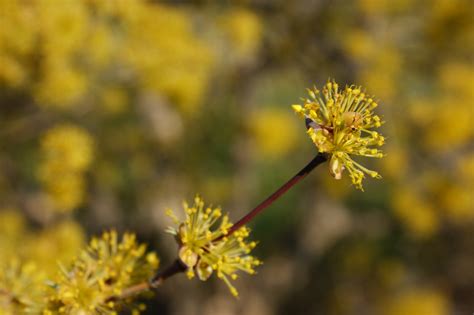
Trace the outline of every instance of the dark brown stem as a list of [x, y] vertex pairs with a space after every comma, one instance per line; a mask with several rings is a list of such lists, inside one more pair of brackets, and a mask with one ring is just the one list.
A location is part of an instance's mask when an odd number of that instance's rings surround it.
[[186, 271], [187, 267], [178, 259], [176, 259], [170, 266], [162, 271], [157, 273], [149, 282], [150, 289], [151, 288], [155, 288], [162, 284], [163, 280], [164, 281], [175, 274]]
[[[309, 163], [294, 176], [282, 186], [266, 199], [249, 212], [231, 227], [228, 232], [227, 236], [231, 234], [249, 222], [258, 214], [264, 210], [296, 184], [308, 175], [313, 169], [327, 160], [327, 156], [319, 152]], [[217, 240], [221, 239], [224, 236], [220, 236]]]
[[121, 300], [126, 299], [132, 297], [149, 290], [155, 289], [159, 286], [168, 278], [178, 273], [186, 271], [186, 266], [178, 259], [166, 268], [159, 272], [151, 279], [147, 282], [143, 282], [130, 287], [123, 290], [119, 296], [115, 296], [109, 299], [112, 300]]
[[[249, 222], [258, 214], [264, 210], [296, 184], [304, 178], [315, 168], [319, 165], [327, 161], [327, 156], [319, 152], [309, 163], [294, 176], [276, 191], [243, 217], [231, 227], [226, 235], [230, 235], [241, 227]], [[125, 299], [139, 294], [145, 291], [154, 289], [161, 285], [166, 279], [178, 273], [184, 272], [187, 268], [178, 258], [171, 265], [159, 272], [148, 282], [143, 282], [123, 290], [121, 295], [110, 298], [113, 300]], [[223, 236], [221, 236], [215, 240], [220, 240]]]

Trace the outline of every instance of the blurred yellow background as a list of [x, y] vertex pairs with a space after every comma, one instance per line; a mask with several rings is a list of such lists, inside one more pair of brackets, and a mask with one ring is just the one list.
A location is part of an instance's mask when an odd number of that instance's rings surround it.
[[320, 86], [332, 77], [342, 84], [358, 83], [379, 99], [378, 111], [387, 123], [381, 129], [387, 140], [385, 158], [367, 163], [382, 174], [383, 180], [367, 180], [364, 193], [353, 189], [348, 180], [334, 181], [324, 164], [251, 224], [254, 239], [261, 241], [255, 253], [265, 262], [257, 276], [239, 279], [240, 300], [235, 300], [218, 280], [211, 283], [188, 282], [181, 275], [169, 280], [148, 303], [148, 314], [348, 314], [427, 315], [470, 314], [474, 311], [474, 127], [474, 3], [469, 0], [355, 0], [153, 1], [117, 0], [0, 0], [0, 287], [8, 280], [1, 270], [14, 261], [26, 261], [46, 275], [56, 272], [57, 261], [68, 262], [90, 235], [111, 228], [133, 231], [167, 262], [176, 256], [176, 244], [163, 230], [172, 223], [164, 215], [165, 207], [179, 208], [181, 201], [198, 193], [215, 205], [222, 205], [234, 222], [314, 157], [315, 148], [305, 134], [305, 128], [289, 107], [306, 94], [305, 87]]

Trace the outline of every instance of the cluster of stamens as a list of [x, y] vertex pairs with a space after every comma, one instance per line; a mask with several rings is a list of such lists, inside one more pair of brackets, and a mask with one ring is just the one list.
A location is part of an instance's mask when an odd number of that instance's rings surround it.
[[168, 228], [168, 232], [176, 236], [179, 246], [179, 257], [181, 261], [187, 268], [187, 274], [190, 279], [197, 275], [200, 280], [205, 281], [214, 273], [225, 282], [234, 296], [239, 294], [230, 281], [238, 278], [237, 272], [241, 271], [251, 274], [255, 273], [255, 267], [261, 264], [259, 260], [249, 254], [256, 245], [256, 241], [247, 243], [245, 239], [249, 236], [250, 232], [249, 228], [243, 227], [229, 234], [232, 225], [227, 215], [223, 215], [221, 208], [204, 207], [204, 201], [199, 197], [195, 197], [192, 207], [185, 202], [183, 206], [186, 216], [184, 221], [180, 221], [170, 209], [166, 214], [171, 217], [178, 228]]
[[371, 129], [380, 127], [383, 122], [379, 116], [375, 115], [373, 111], [378, 105], [374, 98], [367, 95], [360, 86], [347, 86], [341, 90], [335, 81], [328, 81], [320, 92], [317, 88], [308, 89], [309, 98], [303, 98], [304, 105], [292, 105], [293, 109], [306, 120], [307, 132], [321, 153], [326, 153], [330, 155], [330, 172], [336, 179], [340, 179], [344, 170], [347, 169], [352, 182], [357, 188], [362, 189], [362, 181], [366, 174], [374, 178], [381, 178], [378, 173], [368, 169], [353, 160], [350, 155], [355, 155], [380, 158], [384, 155], [378, 148], [384, 144], [384, 137]]

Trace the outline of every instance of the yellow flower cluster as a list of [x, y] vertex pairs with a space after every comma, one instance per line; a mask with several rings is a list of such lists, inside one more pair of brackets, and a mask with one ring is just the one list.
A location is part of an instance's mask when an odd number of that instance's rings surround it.
[[29, 230], [24, 218], [17, 210], [0, 209], [0, 264], [4, 264], [12, 260], [27, 261], [36, 264], [44, 272], [49, 276], [57, 270], [57, 261], [69, 261], [84, 244], [84, 232], [80, 225], [74, 221], [66, 220], [52, 224], [40, 231], [33, 231]]
[[474, 186], [474, 153], [471, 153], [461, 157], [457, 161], [457, 165], [453, 174], [452, 185], [447, 184], [443, 187], [444, 195], [441, 195], [440, 202], [444, 209], [447, 215], [457, 223], [472, 223], [474, 220], [474, 207], [472, 193]]
[[421, 239], [431, 237], [438, 229], [440, 225], [440, 219], [435, 207], [427, 200], [424, 200], [423, 195], [413, 190], [405, 188], [394, 191], [392, 202], [395, 214], [404, 225], [409, 232], [414, 236]]
[[0, 261], [0, 315], [7, 315], [40, 314], [43, 301], [44, 290], [43, 284], [44, 276], [34, 263], [29, 262], [23, 263], [17, 259], [13, 259], [7, 262], [5, 261]]
[[449, 305], [447, 298], [445, 295], [432, 289], [414, 288], [415, 289], [408, 290], [397, 296], [384, 305], [382, 314], [387, 315], [437, 315], [446, 315], [450, 314]]
[[328, 81], [321, 92], [317, 89], [308, 90], [310, 98], [304, 98], [304, 105], [293, 105], [293, 109], [305, 119], [308, 129], [308, 134], [320, 152], [330, 154], [330, 172], [336, 179], [340, 179], [344, 170], [347, 169], [354, 185], [362, 190], [362, 181], [367, 174], [374, 178], [381, 178], [378, 173], [368, 169], [353, 160], [350, 155], [382, 158], [384, 154], [375, 147], [384, 145], [384, 137], [377, 132], [369, 129], [380, 127], [382, 123], [381, 118], [373, 113], [373, 109], [377, 107], [377, 102], [360, 88], [352, 85], [341, 90], [335, 81]]
[[448, 221], [459, 226], [467, 226], [471, 225], [474, 219], [474, 207], [472, 201], [472, 190], [474, 186], [474, 155], [468, 155], [460, 157], [456, 160], [456, 165], [449, 174], [439, 174], [437, 169], [426, 170], [418, 174], [411, 181], [413, 188], [408, 189], [401, 183], [393, 191], [391, 203], [393, 208], [394, 213], [410, 234], [416, 238], [425, 239], [432, 237], [443, 227], [443, 221]]
[[48, 275], [52, 275], [56, 273], [57, 269], [57, 262], [69, 262], [86, 243], [86, 238], [85, 233], [79, 223], [72, 220], [63, 220], [63, 221], [53, 224], [42, 230], [24, 238], [23, 243], [22, 256], [31, 260], [44, 272]]
[[89, 167], [92, 161], [93, 155], [93, 141], [89, 134], [84, 130], [76, 126], [69, 124], [62, 124], [54, 127], [46, 132], [41, 141], [41, 148], [43, 159], [39, 167], [39, 178], [44, 185], [46, 191], [53, 202], [55, 209], [59, 211], [70, 211], [74, 209], [83, 202], [85, 192], [84, 173]]
[[70, 221], [66, 221], [54, 224], [39, 232], [28, 231], [25, 220], [18, 210], [10, 209], [1, 209], [0, 214], [0, 314], [16, 315], [29, 314], [40, 314], [44, 307], [45, 297], [47, 293], [45, 284], [47, 279], [53, 277], [56, 273], [58, 268], [57, 261], [69, 262], [83, 245], [84, 233], [78, 224]]
[[[264, 159], [280, 157], [291, 152], [295, 145], [297, 140], [297, 134], [298, 126], [292, 118], [290, 113], [286, 110], [272, 109], [262, 109], [252, 113], [248, 121], [250, 130], [254, 140], [256, 150], [258, 150], [258, 156], [260, 156]], [[278, 130], [278, 135], [275, 137], [275, 130]]]
[[[359, 0], [357, 4], [366, 21], [361, 28], [353, 28], [345, 34], [341, 41], [356, 70], [357, 80], [371, 86], [384, 101], [384, 112], [398, 123], [385, 131], [393, 141], [386, 158], [383, 159], [384, 173], [391, 185], [392, 209], [409, 234], [417, 238], [433, 237], [446, 221], [457, 224], [457, 228], [471, 224], [474, 217], [474, 208], [472, 204], [473, 175], [468, 172], [469, 149], [474, 136], [474, 131], [472, 127], [474, 95], [473, 89], [474, 67], [468, 56], [472, 55], [474, 30], [472, 23], [464, 24], [460, 21], [471, 21], [470, 2], [462, 0], [434, 0], [429, 9], [416, 1], [389, 1]], [[426, 18], [409, 32], [406, 32], [406, 21], [402, 16], [409, 17], [419, 9], [426, 9]], [[386, 25], [390, 25], [390, 36], [387, 36]], [[420, 34], [425, 34], [422, 41], [416, 40]], [[414, 189], [405, 189], [408, 181]], [[422, 59], [412, 57], [423, 54]], [[432, 65], [428, 60], [438, 60]], [[414, 48], [419, 54], [411, 54]], [[454, 26], [453, 20], [460, 22]], [[417, 42], [414, 46], [407, 44]]]
[[227, 38], [229, 39], [229, 56], [235, 58], [236, 62], [248, 61], [255, 57], [255, 55], [259, 48], [261, 41], [263, 26], [258, 16], [254, 13], [252, 11], [241, 8], [239, 9], [233, 9], [229, 12], [222, 15], [219, 21], [219, 25]]
[[470, 65], [450, 62], [440, 66], [436, 80], [437, 95], [430, 98], [418, 98], [414, 100], [409, 112], [409, 117], [419, 132], [421, 148], [429, 152], [430, 158], [425, 161], [425, 166], [430, 166], [438, 157], [443, 156], [443, 161], [449, 156], [452, 164], [447, 171], [447, 163], [440, 163], [433, 167], [425, 167], [422, 172], [418, 171], [415, 177], [410, 179], [414, 186], [422, 189], [408, 190], [404, 188], [407, 177], [411, 177], [411, 170], [401, 164], [398, 158], [403, 151], [388, 156], [387, 162], [391, 164], [393, 169], [391, 176], [396, 179], [399, 187], [395, 187], [392, 201], [393, 211], [409, 232], [417, 238], [428, 238], [436, 234], [446, 219], [458, 225], [470, 224], [474, 219], [474, 209], [471, 196], [474, 185], [474, 157], [465, 150], [472, 141], [474, 134], [471, 124], [474, 118], [474, 113], [471, 107], [474, 101], [474, 94], [471, 83], [474, 79], [474, 68]]
[[168, 97], [185, 111], [193, 111], [198, 104], [207, 88], [212, 69], [213, 52], [203, 41], [199, 39], [193, 31], [192, 17], [184, 11], [163, 5], [151, 4], [147, 2], [140, 2], [134, 5], [133, 15], [123, 16], [123, 29], [126, 30], [124, 34], [126, 41], [119, 47], [123, 47], [118, 57], [131, 71], [132, 75], [141, 83], [144, 89], [158, 92]]
[[[93, 238], [88, 247], [81, 251], [83, 232], [77, 224], [67, 221], [53, 225], [38, 233], [32, 233], [27, 230], [22, 216], [16, 211], [7, 210], [0, 213], [0, 314], [12, 315], [67, 314], [113, 314], [124, 305], [131, 306], [137, 314], [144, 309], [144, 305], [136, 305], [128, 300], [113, 301], [112, 297], [120, 294], [122, 290], [137, 283], [148, 280], [158, 268], [159, 260], [154, 252], [146, 252], [145, 244], [138, 244], [134, 234], [125, 233], [120, 241], [115, 231], [105, 233], [99, 238]], [[58, 261], [61, 265], [58, 273]]]
[[428, 99], [419, 99], [414, 102], [411, 112], [413, 123], [427, 131], [422, 133], [423, 141], [423, 145], [429, 150], [436, 152], [447, 152], [452, 151], [457, 148], [461, 148], [474, 139], [474, 128], [472, 128], [472, 122], [474, 119], [474, 112], [471, 107], [474, 101], [474, 90], [471, 83], [474, 82], [474, 66], [460, 63], [449, 63], [440, 67], [436, 84], [440, 94]]
[[135, 234], [125, 233], [120, 241], [115, 231], [106, 232], [99, 238], [93, 238], [87, 248], [75, 259], [70, 267], [64, 267], [58, 278], [50, 287], [54, 292], [48, 296], [47, 306], [43, 314], [115, 314], [125, 305], [131, 306], [137, 314], [144, 306], [133, 306], [129, 300], [112, 300], [113, 297], [121, 294], [122, 290], [135, 284], [148, 280], [158, 268], [159, 260], [154, 252], [146, 253], [146, 245], [137, 243]]
[[[94, 87], [104, 77], [119, 77], [118, 81], [143, 90], [150, 90], [171, 99], [184, 110], [192, 110], [200, 101], [205, 91], [212, 72], [213, 48], [197, 36], [193, 29], [193, 21], [191, 11], [143, 0], [131, 1], [112, 1], [84, 0], [60, 2], [45, 0], [29, 2], [17, 0], [0, 0], [0, 64], [0, 82], [12, 88], [29, 91], [40, 106], [58, 109], [67, 109], [80, 104], [87, 97], [96, 93]], [[120, 69], [120, 73], [114, 74], [115, 69]]]
[[176, 225], [176, 228], [169, 227], [167, 231], [175, 236], [179, 244], [179, 258], [187, 267], [187, 274], [190, 279], [196, 274], [200, 280], [205, 281], [215, 272], [218, 278], [222, 279], [226, 284], [234, 296], [238, 296], [237, 290], [231, 283], [229, 279], [235, 280], [238, 276], [236, 272], [241, 271], [251, 274], [255, 273], [255, 267], [261, 264], [259, 260], [249, 254], [256, 245], [256, 241], [248, 243], [244, 240], [249, 236], [250, 230], [244, 226], [231, 234], [227, 236], [229, 230], [232, 226], [227, 215], [222, 215], [222, 210], [219, 208], [205, 207], [204, 202], [200, 197], [195, 197], [193, 206], [190, 206], [186, 203], [183, 205], [186, 217], [184, 221], [180, 221], [170, 209], [166, 213], [171, 217]]

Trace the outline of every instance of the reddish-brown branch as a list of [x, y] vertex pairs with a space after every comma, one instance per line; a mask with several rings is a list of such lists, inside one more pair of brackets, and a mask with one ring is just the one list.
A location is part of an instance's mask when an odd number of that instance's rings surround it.
[[178, 259], [173, 262], [173, 263], [163, 270], [158, 272], [150, 281], [137, 284], [128, 288], [124, 289], [120, 295], [112, 297], [110, 300], [121, 300], [129, 298], [137, 295], [149, 290], [155, 289], [159, 286], [168, 278], [172, 276], [177, 273], [184, 272], [186, 269], [185, 265]]
[[[313, 169], [327, 160], [327, 156], [319, 152], [309, 163], [294, 176], [265, 200], [258, 205], [243, 217], [230, 228], [227, 234], [228, 236], [249, 222], [258, 214], [268, 207], [291, 188], [308, 175]], [[186, 270], [186, 266], [178, 259], [169, 266], [156, 274], [150, 281], [137, 284], [124, 290], [121, 295], [110, 298], [113, 300], [125, 299], [139, 294], [145, 291], [154, 289], [161, 285], [166, 279], [178, 273], [184, 272]], [[215, 240], [220, 240], [223, 236], [221, 236]]]
[[[309, 163], [294, 176], [282, 186], [266, 199], [249, 212], [232, 226], [229, 230], [227, 235], [231, 234], [249, 222], [258, 214], [264, 210], [296, 184], [304, 178], [316, 167], [327, 160], [327, 156], [319, 152]], [[223, 237], [224, 236], [220, 236], [217, 240]]]
[[149, 282], [150, 289], [151, 288], [155, 288], [162, 284], [163, 280], [164, 281], [175, 274], [180, 273], [186, 271], [187, 267], [182, 263], [180, 259], [176, 259], [169, 267], [165, 269], [161, 272], [158, 272]]

